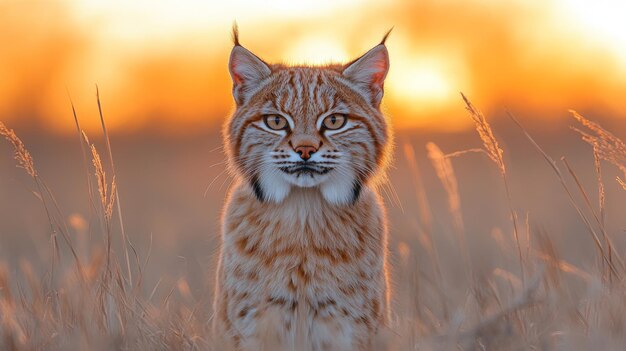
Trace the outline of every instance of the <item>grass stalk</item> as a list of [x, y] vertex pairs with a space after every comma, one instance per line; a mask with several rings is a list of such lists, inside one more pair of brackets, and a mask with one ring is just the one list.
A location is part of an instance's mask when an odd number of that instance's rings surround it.
[[505, 189], [508, 207], [513, 225], [514, 237], [517, 247], [521, 279], [523, 284], [525, 284], [525, 278], [524, 263], [521, 245], [519, 237], [520, 232], [518, 227], [517, 216], [513, 208], [511, 192], [503, 155], [503, 151], [494, 135], [493, 131], [482, 112], [477, 109], [462, 92], [461, 94], [467, 109], [474, 123], [480, 138], [482, 140], [485, 153], [498, 167]]
[[588, 219], [584, 214], [581, 208], [576, 202], [570, 189], [569, 188], [561, 171], [554, 160], [544, 151], [513, 114], [509, 111], [506, 111], [509, 117], [521, 130], [525, 136], [530, 142], [539, 152], [543, 157], [546, 162], [550, 165], [560, 183], [567, 195], [570, 203], [575, 209], [579, 216], [583, 221], [590, 234], [592, 239], [598, 250], [602, 258], [609, 267], [610, 270], [619, 278], [621, 277], [616, 268], [608, 258], [608, 256], [600, 240], [598, 235]]
[[[124, 227], [121, 206], [118, 192], [115, 192], [116, 205], [118, 218], [120, 224], [125, 260], [129, 283], [132, 287], [133, 283], [132, 272], [130, 262], [128, 247], [129, 242], [126, 235]], [[108, 132], [104, 118], [98, 85], [96, 85], [96, 96], [100, 120], [106, 146], [113, 176], [114, 178], [116, 175], [114, 161]], [[133, 249], [136, 255], [136, 250]]]

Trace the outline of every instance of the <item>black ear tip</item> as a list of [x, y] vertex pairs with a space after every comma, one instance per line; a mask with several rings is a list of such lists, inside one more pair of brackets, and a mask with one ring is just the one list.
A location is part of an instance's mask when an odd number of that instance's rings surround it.
[[379, 45], [385, 45], [386, 40], [387, 40], [394, 28], [393, 25], [386, 33], [383, 38]]
[[233, 21], [232, 32], [232, 38], [234, 46], [241, 46], [239, 40], [239, 31], [238, 26], [236, 20], [234, 23]]

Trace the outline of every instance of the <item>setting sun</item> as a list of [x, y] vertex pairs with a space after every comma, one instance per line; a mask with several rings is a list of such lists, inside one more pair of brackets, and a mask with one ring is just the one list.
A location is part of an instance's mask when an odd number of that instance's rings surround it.
[[[626, 6], [616, 1], [603, 0], [594, 2], [557, 0], [548, 4], [518, 1], [494, 3], [483, 0], [436, 2], [350, 0], [330, 1], [267, 1], [237, 0], [222, 4], [215, 1], [102, 1], [96, 0], [51, 2], [35, 0], [35, 4], [15, 2], [5, 6], [0, 14], [0, 31], [8, 34], [0, 67], [0, 95], [0, 113], [9, 120], [22, 121], [35, 118], [46, 128], [65, 133], [73, 131], [67, 96], [68, 90], [79, 111], [92, 111], [94, 83], [100, 86], [111, 129], [132, 133], [151, 126], [181, 135], [217, 127], [233, 106], [227, 62], [231, 46], [230, 29], [235, 20], [239, 24], [242, 44], [269, 62], [315, 65], [353, 60], [374, 45], [390, 27], [394, 29], [387, 43], [391, 65], [384, 100], [398, 128], [424, 128], [448, 131], [466, 128], [467, 124], [460, 123], [458, 92], [463, 91], [484, 100], [486, 110], [496, 108], [505, 102], [509, 108], [544, 109], [595, 105], [607, 109], [607, 114], [618, 115], [626, 110], [619, 102], [626, 87], [626, 71], [626, 24], [620, 17]], [[89, 119], [83, 123], [88, 130], [99, 127], [98, 121]]]
[[456, 92], [453, 87], [456, 83], [448, 76], [441, 66], [441, 60], [437, 60], [433, 58], [425, 58], [415, 57], [411, 60], [406, 60], [396, 63], [395, 74], [390, 75], [389, 79], [388, 88], [392, 95], [410, 102], [429, 105], [435, 105], [447, 102]]

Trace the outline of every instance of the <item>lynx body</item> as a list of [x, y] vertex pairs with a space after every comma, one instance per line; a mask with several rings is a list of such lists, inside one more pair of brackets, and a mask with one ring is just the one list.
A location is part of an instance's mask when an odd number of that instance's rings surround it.
[[353, 62], [343, 65], [311, 66], [269, 65], [240, 45], [235, 30], [235, 45], [231, 54], [230, 65], [236, 109], [224, 128], [225, 149], [236, 181], [229, 194], [223, 215], [222, 231], [223, 241], [218, 267], [214, 322], [215, 332], [234, 350], [296, 350], [315, 351], [372, 350], [372, 339], [384, 325], [389, 309], [389, 287], [386, 267], [387, 249], [387, 231], [384, 207], [376, 191], [376, 184], [382, 176], [388, 160], [391, 138], [388, 122], [380, 111], [384, 79], [390, 66], [384, 41]]

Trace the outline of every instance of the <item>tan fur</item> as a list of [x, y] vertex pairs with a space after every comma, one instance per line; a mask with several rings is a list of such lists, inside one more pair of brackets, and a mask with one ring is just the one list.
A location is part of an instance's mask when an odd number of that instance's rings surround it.
[[[309, 350], [314, 351], [371, 350], [373, 338], [384, 323], [389, 307], [388, 277], [386, 272], [387, 234], [384, 206], [375, 189], [375, 183], [386, 167], [391, 137], [387, 122], [379, 108], [384, 78], [388, 68], [387, 50], [382, 43], [351, 64], [320, 67], [268, 65], [242, 47], [237, 38], [230, 65], [237, 109], [224, 127], [224, 137], [230, 165], [237, 179], [227, 199], [222, 223], [223, 243], [218, 271], [214, 322], [215, 332], [236, 350]], [[337, 131], [325, 130], [319, 124], [329, 112], [348, 116], [347, 124]], [[277, 131], [268, 129], [262, 116], [279, 114], [289, 119], [289, 130]], [[316, 150], [310, 160], [302, 160], [295, 150], [303, 144]], [[303, 165], [311, 167], [314, 171], [300, 171]]]

